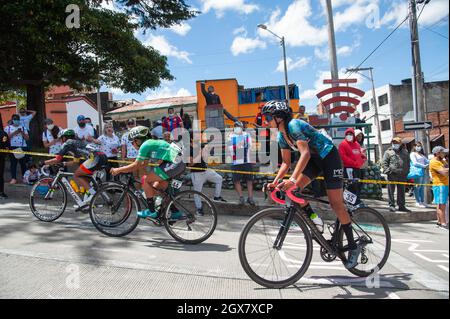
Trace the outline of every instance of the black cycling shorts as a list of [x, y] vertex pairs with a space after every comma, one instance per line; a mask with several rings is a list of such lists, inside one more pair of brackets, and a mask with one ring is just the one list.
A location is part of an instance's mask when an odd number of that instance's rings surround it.
[[326, 157], [322, 159], [318, 154], [311, 154], [311, 157], [306, 167], [303, 172], [304, 175], [313, 180], [319, 176], [323, 173], [325, 184], [326, 189], [343, 189], [343, 167], [341, 159], [338, 151], [336, 147], [333, 147], [332, 149]]
[[91, 175], [96, 171], [102, 169], [108, 163], [108, 159], [106, 155], [103, 153], [97, 152], [94, 156], [94, 157], [87, 160], [83, 162], [80, 166], [80, 167], [86, 174]]

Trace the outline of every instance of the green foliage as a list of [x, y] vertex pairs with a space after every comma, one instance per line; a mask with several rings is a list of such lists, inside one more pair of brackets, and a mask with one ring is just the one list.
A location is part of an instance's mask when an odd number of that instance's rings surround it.
[[[148, 88], [159, 87], [161, 79], [168, 80], [174, 79], [167, 67], [167, 59], [151, 47], [145, 47], [132, 33], [140, 26], [154, 29], [159, 26], [166, 27], [180, 22], [195, 15], [183, 1], [132, 1], [116, 0], [118, 4], [124, 8], [125, 13], [103, 9], [99, 6], [102, 1], [75, 0], [11, 0], [3, 3], [0, 7], [0, 42], [2, 46], [0, 53], [0, 90], [20, 88], [27, 86], [69, 85], [74, 88], [95, 87], [101, 82], [109, 86], [121, 88], [124, 92], [141, 92]], [[67, 15], [66, 7], [71, 4], [77, 4], [80, 9], [80, 28], [66, 28]], [[132, 13], [139, 18], [137, 24], [130, 18]]]

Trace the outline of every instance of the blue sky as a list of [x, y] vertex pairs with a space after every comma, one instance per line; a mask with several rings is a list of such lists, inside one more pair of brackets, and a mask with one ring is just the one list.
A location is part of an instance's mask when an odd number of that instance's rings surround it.
[[[322, 80], [329, 77], [328, 45], [326, 28], [327, 23], [322, 0], [283, 0], [279, 1], [237, 0], [187, 0], [188, 4], [202, 12], [199, 16], [171, 29], [162, 29], [135, 34], [144, 43], [152, 46], [168, 57], [169, 69], [177, 80], [163, 83], [160, 88], [137, 94], [126, 93], [112, 87], [114, 99], [134, 98], [140, 101], [154, 98], [181, 95], [195, 95], [195, 81], [205, 79], [236, 78], [240, 84], [248, 88], [253, 87], [284, 84], [284, 73], [281, 67], [282, 51], [277, 39], [269, 33], [256, 27], [260, 23], [266, 24], [273, 32], [286, 37], [289, 82], [297, 84], [300, 88], [301, 103], [307, 106], [308, 111], [314, 111], [318, 100], [313, 96], [323, 87]], [[407, 16], [409, 0], [333, 0], [339, 70], [343, 71], [348, 67], [355, 67]], [[427, 81], [448, 80], [449, 65], [448, 24], [449, 5], [448, 0], [432, 0], [423, 10], [420, 20], [420, 40], [423, 70]], [[395, 84], [411, 76], [411, 56], [409, 26], [408, 21], [362, 66], [374, 68], [375, 83], [377, 87], [388, 83]], [[359, 76], [358, 87], [368, 91], [370, 83]]]

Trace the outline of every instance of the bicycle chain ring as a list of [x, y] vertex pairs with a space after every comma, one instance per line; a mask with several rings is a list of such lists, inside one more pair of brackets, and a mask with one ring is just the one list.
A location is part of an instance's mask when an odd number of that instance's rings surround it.
[[[323, 261], [324, 260], [326, 262], [331, 262], [335, 260], [337, 256], [335, 255], [337, 254], [329, 254], [327, 250], [323, 247], [321, 247], [320, 250], [320, 255]], [[332, 244], [330, 240], [327, 241], [331, 247], [331, 243]]]
[[360, 263], [363, 264], [367, 264], [368, 260], [368, 258], [365, 253], [366, 253], [366, 249], [364, 247], [361, 252], [361, 258]]

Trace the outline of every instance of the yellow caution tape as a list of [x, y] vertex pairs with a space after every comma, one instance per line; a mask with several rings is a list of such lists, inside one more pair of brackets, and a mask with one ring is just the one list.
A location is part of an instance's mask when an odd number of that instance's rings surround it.
[[[431, 187], [435, 185], [430, 184], [418, 184], [405, 182], [374, 180], [359, 180], [358, 183], [372, 184], [393, 185], [418, 186], [426, 186]], [[267, 173], [255, 172], [241, 171], [221, 169], [213, 169], [217, 172], [227, 173], [231, 173], [247, 175], [258, 175], [274, 177], [278, 175], [275, 173]], [[21, 154], [37, 156], [44, 157], [55, 157], [55, 155], [46, 153], [31, 152], [8, 150], [0, 149], [0, 153], [4, 153]], [[108, 162], [123, 164], [129, 164], [133, 162], [129, 160], [108, 160]], [[197, 170], [204, 171], [206, 168], [191, 167], [187, 167], [187, 169], [192, 170]], [[64, 158], [73, 159], [79, 159], [72, 156], [64, 156]], [[321, 180], [325, 179], [321, 175], [315, 179]], [[149, 163], [148, 166], [158, 166], [158, 164]], [[288, 177], [291, 175], [285, 175]]]

